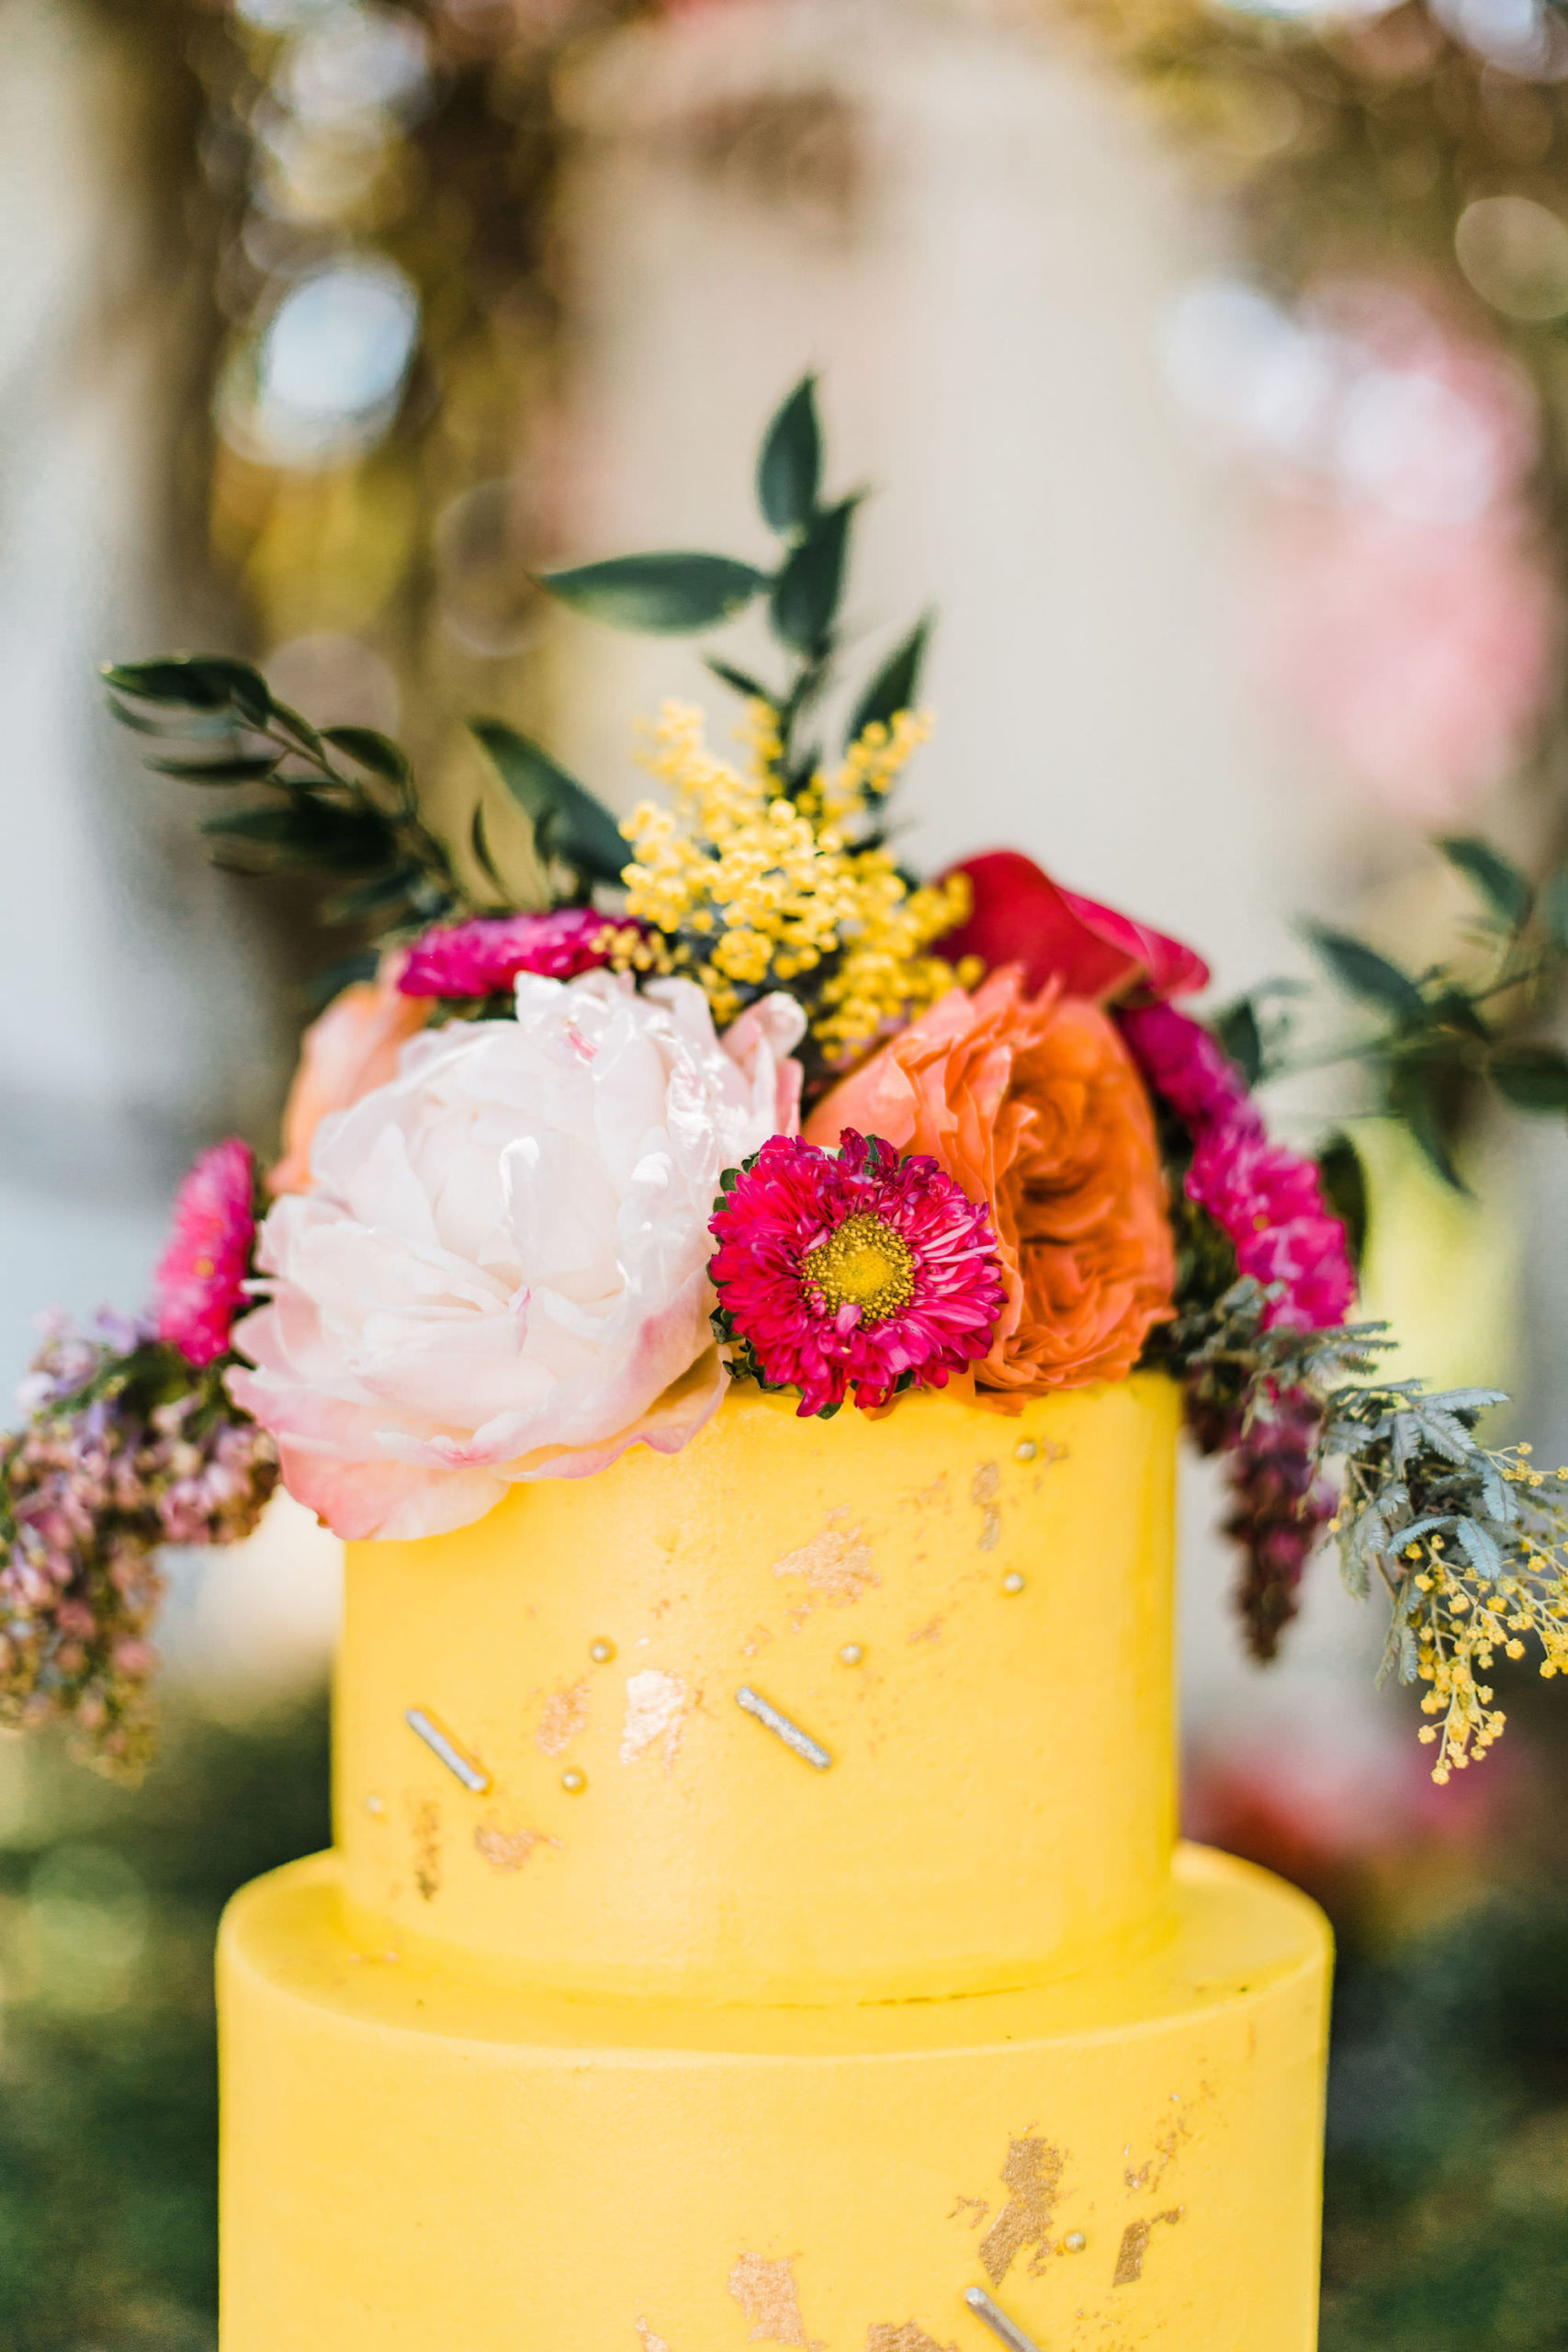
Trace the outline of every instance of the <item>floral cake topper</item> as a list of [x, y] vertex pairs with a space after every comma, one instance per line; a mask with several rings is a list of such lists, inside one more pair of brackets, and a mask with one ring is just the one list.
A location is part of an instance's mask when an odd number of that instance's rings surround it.
[[[1274, 1654], [1319, 1539], [1337, 1535], [1346, 1581], [1390, 1604], [1389, 1670], [1419, 1686], [1438, 1779], [1487, 1752], [1504, 1724], [1490, 1676], [1534, 1640], [1545, 1675], [1568, 1668], [1568, 1480], [1477, 1434], [1496, 1394], [1379, 1380], [1380, 1329], [1350, 1324], [1367, 1208], [1358, 1154], [1342, 1128], [1309, 1155], [1269, 1135], [1256, 1091], [1299, 1056], [1300, 1000], [1277, 983], [1212, 1014], [1183, 1009], [1210, 980], [1199, 954], [1144, 922], [1076, 893], [1009, 848], [921, 879], [892, 847], [889, 796], [931, 729], [918, 695], [929, 619], [889, 651], [828, 748], [857, 496], [825, 497], [815, 381], [806, 378], [772, 420], [758, 463], [758, 505], [778, 545], [770, 567], [702, 551], [643, 553], [544, 576], [567, 605], [619, 628], [694, 635], [763, 607], [778, 667], [766, 678], [710, 654], [707, 668], [745, 704], [739, 761], [710, 751], [701, 711], [667, 705], [645, 746], [658, 793], [620, 823], [538, 743], [496, 718], [470, 725], [532, 838], [528, 886], [502, 876], [481, 808], [461, 845], [431, 830], [403, 752], [370, 729], [314, 726], [230, 656], [116, 663], [105, 673], [115, 714], [158, 747], [152, 765], [230, 796], [204, 828], [223, 865], [308, 880], [321, 916], [356, 937], [331, 1002], [307, 1032], [271, 1168], [233, 1139], [204, 1152], [181, 1190], [149, 1315], [81, 1334], [51, 1321], [15, 1433], [0, 1441], [0, 1718], [65, 1722], [105, 1769], [133, 1772], [147, 1753], [160, 1544], [235, 1542], [252, 1532], [278, 1478], [345, 1537], [417, 1537], [472, 1522], [518, 1481], [595, 1475], [636, 1444], [673, 1454], [699, 1431], [735, 1379], [790, 1392], [800, 1416], [894, 1411], [909, 1390], [958, 1392], [1005, 1414], [1029, 1397], [1157, 1369], [1180, 1384], [1191, 1438], [1224, 1463], [1245, 1626], [1258, 1657]], [[1568, 964], [1568, 882], [1530, 882], [1483, 841], [1438, 844], [1477, 894], [1466, 960], [1413, 975], [1346, 933], [1313, 933], [1330, 981], [1359, 1008], [1359, 1031], [1314, 1057], [1360, 1073], [1359, 1106], [1402, 1120], [1442, 1179], [1456, 1185], [1455, 1104], [1487, 1091], [1527, 1111], [1568, 1109], [1568, 1057], [1521, 1027]]]

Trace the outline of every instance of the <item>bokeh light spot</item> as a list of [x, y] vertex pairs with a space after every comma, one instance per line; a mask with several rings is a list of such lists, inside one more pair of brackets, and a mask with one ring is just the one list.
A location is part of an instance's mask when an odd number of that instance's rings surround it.
[[417, 292], [403, 272], [381, 255], [345, 258], [302, 278], [286, 292], [263, 330], [254, 358], [254, 393], [246, 415], [243, 402], [231, 402], [223, 426], [230, 438], [253, 445], [256, 455], [281, 464], [306, 465], [333, 460], [371, 445], [393, 420], [418, 339], [421, 311]]
[[1462, 211], [1455, 231], [1455, 252], [1461, 269], [1476, 293], [1505, 315], [1524, 320], [1549, 320], [1568, 312], [1568, 225], [1554, 211], [1527, 197], [1505, 195], [1476, 199]]

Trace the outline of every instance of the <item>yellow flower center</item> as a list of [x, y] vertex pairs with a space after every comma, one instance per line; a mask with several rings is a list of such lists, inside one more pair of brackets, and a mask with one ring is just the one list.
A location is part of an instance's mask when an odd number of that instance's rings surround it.
[[804, 1259], [804, 1278], [832, 1311], [847, 1304], [860, 1307], [863, 1323], [869, 1325], [886, 1318], [908, 1305], [914, 1295], [914, 1256], [902, 1236], [892, 1227], [869, 1212], [852, 1216]]

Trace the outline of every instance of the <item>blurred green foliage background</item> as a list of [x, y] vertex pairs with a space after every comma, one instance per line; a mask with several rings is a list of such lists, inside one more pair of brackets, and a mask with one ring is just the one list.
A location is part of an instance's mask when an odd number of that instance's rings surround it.
[[229, 1894], [249, 1877], [329, 1841], [325, 1696], [235, 1729], [191, 1718], [168, 1723], [163, 1756], [141, 1791], [113, 1789], [64, 1759], [7, 1740], [0, 1758], [0, 1973], [8, 1995], [0, 2016], [0, 2341], [9, 2352], [200, 2352], [216, 2342], [216, 2058], [211, 1952], [219, 1915]]

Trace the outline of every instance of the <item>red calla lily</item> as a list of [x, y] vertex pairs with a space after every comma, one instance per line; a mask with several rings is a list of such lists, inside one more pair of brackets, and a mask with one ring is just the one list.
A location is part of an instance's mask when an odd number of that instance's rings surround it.
[[973, 893], [973, 909], [966, 922], [934, 944], [934, 951], [952, 961], [976, 955], [988, 969], [1010, 963], [1021, 966], [1031, 994], [1056, 979], [1067, 993], [1100, 1001], [1156, 1002], [1201, 990], [1209, 982], [1209, 968], [1195, 952], [1173, 939], [1054, 882], [1032, 859], [1013, 850], [980, 854], [948, 870], [967, 876]]

